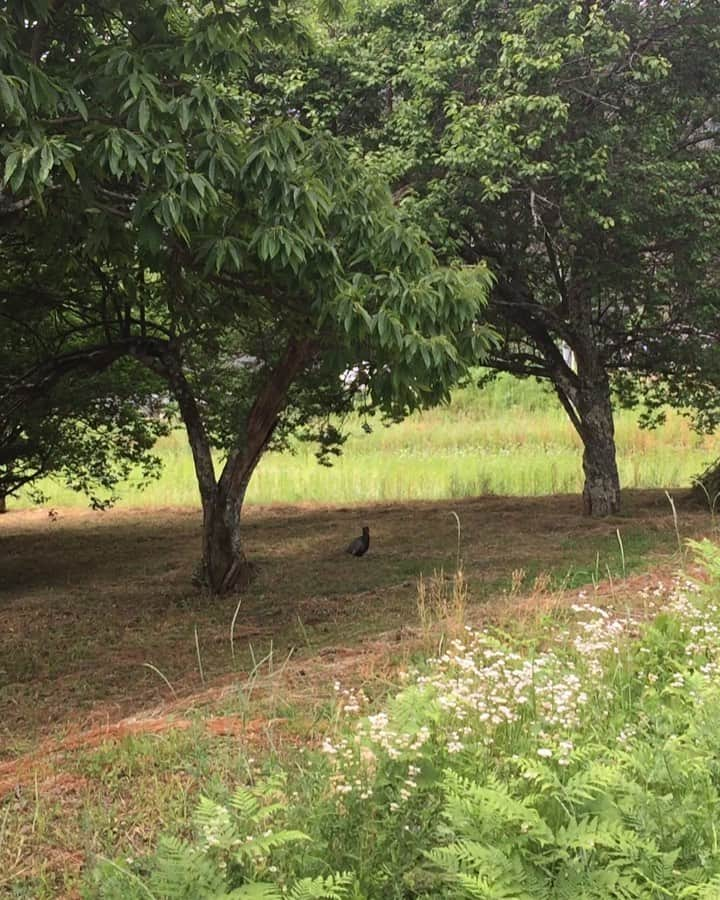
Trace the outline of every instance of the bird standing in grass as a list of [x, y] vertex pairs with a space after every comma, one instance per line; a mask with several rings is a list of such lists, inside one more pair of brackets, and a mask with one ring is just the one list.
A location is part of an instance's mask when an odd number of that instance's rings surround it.
[[370, 531], [368, 526], [364, 526], [362, 529], [362, 535], [354, 539], [348, 546], [346, 552], [354, 556], [359, 557], [363, 556], [368, 550], [370, 543]]

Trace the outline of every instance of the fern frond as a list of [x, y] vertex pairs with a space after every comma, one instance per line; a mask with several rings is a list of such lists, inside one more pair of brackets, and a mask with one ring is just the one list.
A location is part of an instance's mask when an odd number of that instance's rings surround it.
[[171, 897], [175, 900], [190, 900], [194, 897], [220, 895], [225, 889], [225, 877], [212, 860], [209, 859], [192, 846], [174, 837], [165, 837], [160, 840], [153, 871], [148, 886], [151, 893], [160, 897]]
[[473, 841], [464, 840], [430, 851], [426, 857], [444, 871], [451, 883], [461, 883], [473, 897], [478, 890], [485, 890], [483, 897], [546, 897], [547, 881], [539, 869], [523, 860], [519, 853], [507, 853], [498, 847], [486, 845]]
[[225, 850], [229, 850], [239, 843], [241, 838], [236, 822], [227, 807], [201, 795], [194, 814], [194, 822], [201, 835], [204, 848], [216, 847]]
[[214, 900], [283, 900], [283, 894], [276, 886], [269, 883], [257, 882], [244, 885], [234, 890], [228, 894], [224, 894]]
[[451, 822], [455, 831], [469, 839], [484, 840], [508, 829], [527, 835], [543, 843], [553, 841], [552, 830], [526, 798], [520, 800], [513, 797], [508, 786], [496, 781], [495, 787], [487, 787], [449, 772], [445, 774], [444, 784], [447, 798], [444, 811], [445, 818]]
[[536, 900], [537, 896], [511, 886], [506, 887], [492, 883], [487, 877], [480, 875], [471, 876], [462, 874], [456, 877], [466, 896], [475, 900]]
[[257, 837], [244, 843], [236, 849], [234, 856], [237, 861], [241, 863], [253, 861], [259, 858], [269, 856], [271, 852], [294, 842], [311, 840], [306, 834], [297, 830], [279, 830], [279, 831]]
[[349, 889], [353, 886], [355, 879], [351, 873], [343, 873], [334, 876], [302, 879], [295, 884], [289, 895], [290, 900], [345, 900], [349, 895]]
[[244, 787], [240, 786], [233, 793], [227, 804], [239, 812], [244, 818], [255, 821], [260, 809], [260, 805], [256, 797], [251, 791]]

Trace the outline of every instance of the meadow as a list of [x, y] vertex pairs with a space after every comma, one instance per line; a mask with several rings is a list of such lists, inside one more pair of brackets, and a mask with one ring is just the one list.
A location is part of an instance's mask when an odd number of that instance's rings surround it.
[[[520, 496], [578, 493], [582, 490], [581, 443], [551, 390], [533, 381], [503, 376], [484, 388], [471, 387], [456, 391], [451, 405], [422, 413], [387, 428], [377, 422], [369, 435], [362, 431], [359, 420], [349, 422], [350, 435], [343, 452], [330, 468], [318, 465], [312, 445], [296, 443], [291, 454], [267, 453], [251, 481], [248, 504], [353, 503], [461, 498], [489, 494]], [[616, 433], [621, 483], [628, 488], [663, 488], [684, 486], [720, 453], [720, 439], [696, 434], [683, 416], [670, 412], [664, 425], [655, 430], [642, 430], [635, 411], [617, 410]], [[119, 488], [120, 504], [127, 507], [197, 506], [198, 500], [190, 453], [183, 433], [179, 430], [159, 443], [158, 454], [164, 463], [161, 477], [142, 491], [132, 483]], [[47, 479], [41, 486], [51, 507], [84, 506], [84, 498]], [[16, 507], [30, 504], [26, 498], [10, 502]]]
[[[178, 886], [197, 875], [195, 859], [222, 897], [240, 871], [227, 858], [229, 844], [274, 830], [305, 830], [313, 842], [298, 838], [258, 859], [243, 859], [242, 879], [274, 883], [273, 890], [245, 885], [237, 896], [277, 896], [273, 867], [298, 883], [292, 897], [419, 897], [427, 876], [420, 856], [438, 846], [442, 784], [426, 777], [455, 758], [502, 781], [518, 752], [528, 762], [541, 750], [563, 751], [560, 741], [574, 740], [579, 751], [568, 771], [579, 784], [589, 749], [595, 754], [591, 777], [604, 773], [604, 745], [613, 750], [622, 721], [647, 721], [634, 698], [632, 668], [622, 672], [611, 720], [604, 698], [584, 708], [585, 738], [554, 736], [525, 714], [493, 745], [480, 730], [476, 756], [468, 755], [468, 736], [410, 693], [399, 704], [404, 722], [427, 713], [433, 738], [422, 751], [431, 761], [380, 754], [373, 802], [348, 793], [352, 815], [341, 816], [345, 787], [368, 775], [333, 769], [337, 753], [316, 754], [324, 741], [338, 748], [356, 726], [344, 716], [358, 705], [373, 717], [388, 712], [407, 672], [441, 652], [470, 625], [474, 633], [507, 644], [507, 653], [536, 659], [560, 637], [575, 604], [591, 605], [627, 622], [631, 638], [646, 617], [662, 612], [674, 571], [689, 564], [681, 539], [715, 532], [708, 510], [687, 503], [676, 491], [677, 523], [663, 491], [626, 491], [622, 515], [604, 521], [583, 518], [576, 495], [516, 498], [494, 497], [315, 508], [252, 507], [246, 521], [247, 550], [258, 569], [248, 593], [211, 600], [190, 581], [200, 539], [197, 509], [11, 510], [0, 522], [0, 896], [33, 900], [208, 896], [197, 882]], [[353, 868], [363, 847], [362, 892], [300, 882]], [[343, 553], [344, 542], [361, 522], [371, 522], [375, 542], [360, 561]], [[560, 702], [564, 666], [588, 655], [582, 652], [553, 662], [558, 679], [544, 689]], [[660, 779], [648, 802], [669, 810], [680, 799]], [[506, 826], [505, 847], [532, 798], [512, 795], [507, 802], [517, 816]], [[655, 640], [659, 669], [680, 651], [673, 636]], [[562, 779], [542, 815], [564, 802], [570, 787]], [[436, 742], [444, 732], [457, 732], [464, 755]], [[707, 810], [684, 781], [683, 809]], [[443, 884], [431, 898], [462, 897]], [[201, 840], [189, 866], [184, 842]], [[550, 847], [576, 865], [576, 850]], [[662, 848], [671, 843], [675, 821], [669, 818]], [[598, 878], [608, 857], [600, 855], [591, 867]], [[570, 824], [554, 819], [558, 842]], [[693, 834], [686, 835], [684, 853], [692, 861]], [[203, 795], [215, 805], [193, 813]], [[688, 681], [687, 705], [695, 701], [694, 682]], [[590, 814], [575, 795], [577, 816]], [[160, 858], [152, 855], [164, 833]]]
[[[716, 534], [717, 519], [680, 489], [720, 451], [716, 438], [699, 438], [677, 414], [657, 431], [641, 431], [634, 413], [618, 412], [617, 434], [624, 491], [622, 514], [601, 520], [581, 516], [579, 443], [553, 397], [538, 384], [501, 379], [485, 390], [460, 390], [452, 404], [367, 436], [356, 432], [331, 470], [317, 465], [311, 448], [299, 447], [295, 456], [268, 455], [254, 480], [245, 525], [246, 549], [258, 572], [247, 594], [211, 599], [191, 579], [199, 551], [200, 519], [188, 453], [178, 432], [161, 445], [167, 471], [143, 494], [129, 488], [114, 510], [90, 511], [83, 500], [48, 485], [49, 509], [14, 500], [0, 520], [0, 897], [54, 900], [202, 897], [383, 900], [495, 897], [547, 900], [720, 896], [720, 872], [712, 823], [720, 792], [714, 759], [720, 708], [716, 684], [720, 666], [720, 561], [710, 544], [699, 548], [706, 574], [695, 567], [684, 540]], [[342, 549], [366, 522], [374, 538], [366, 557], [350, 558]]]

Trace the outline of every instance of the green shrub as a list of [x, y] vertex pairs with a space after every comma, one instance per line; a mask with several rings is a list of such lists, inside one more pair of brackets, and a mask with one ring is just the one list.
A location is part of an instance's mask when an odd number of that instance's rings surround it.
[[171, 836], [163, 837], [153, 859], [122, 865], [107, 859], [101, 862], [93, 874], [95, 889], [89, 893], [110, 900], [133, 900], [143, 898], [168, 898], [194, 900], [201, 898], [244, 900], [313, 900], [319, 898], [338, 900], [348, 897], [348, 889], [355, 879], [350, 875], [295, 879], [290, 884], [277, 875], [279, 868], [270, 862], [276, 854], [280, 856], [308, 838], [302, 831], [276, 827], [276, 821], [287, 812], [282, 789], [284, 780], [277, 777], [254, 789], [238, 788], [224, 805], [202, 797], [195, 812], [194, 822], [197, 838], [192, 844]]

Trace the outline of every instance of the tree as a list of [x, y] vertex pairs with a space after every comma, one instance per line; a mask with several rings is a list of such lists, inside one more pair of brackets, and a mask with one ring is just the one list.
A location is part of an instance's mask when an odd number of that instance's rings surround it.
[[61, 479], [69, 488], [87, 494], [94, 509], [104, 508], [117, 500], [117, 484], [133, 476], [142, 485], [160, 472], [160, 460], [152, 451], [158, 437], [168, 433], [170, 423], [160, 409], [155, 416], [142, 406], [148, 399], [143, 378], [120, 363], [92, 380], [69, 375], [54, 390], [35, 393], [20, 409], [3, 411], [0, 429], [0, 497], [5, 498], [24, 488], [39, 502], [44, 496], [37, 485], [38, 479], [48, 475]]
[[664, 395], [685, 405], [698, 395], [671, 388], [697, 379], [695, 358], [717, 335], [717, 267], [720, 230], [720, 162], [719, 135], [720, 17], [715, 0], [676, 0], [663, 4], [636, 0], [460, 0], [396, 0], [388, 4], [364, 3], [353, 17], [327, 35], [324, 52], [309, 65], [286, 66], [276, 57], [274, 71], [264, 78], [275, 104], [307, 110], [307, 120], [354, 140], [371, 166], [388, 178], [410, 212], [426, 224], [437, 252], [445, 259], [488, 260], [496, 279], [488, 313], [503, 337], [489, 362], [495, 369], [550, 380], [583, 444], [584, 511], [595, 516], [618, 512], [620, 501], [610, 390], [617, 382], [626, 401], [658, 396], [658, 381], [668, 389]]
[[[89, 357], [83, 342], [87, 323], [81, 316], [92, 282], [83, 276], [77, 277], [77, 265], [71, 252], [43, 259], [34, 253], [31, 239], [23, 233], [2, 236], [0, 243], [0, 265], [3, 275], [0, 305], [0, 496], [5, 497], [24, 487], [39, 496], [36, 480], [50, 473], [63, 479], [70, 487], [88, 494], [93, 506], [102, 507], [114, 499], [117, 483], [137, 471], [147, 478], [158, 472], [159, 460], [151, 451], [157, 437], [167, 432], [169, 423], [156, 401], [164, 386], [154, 375], [133, 370], [116, 351]], [[63, 284], [68, 288], [74, 278], [83, 285], [84, 296], [79, 303], [71, 291], [58, 295], [55, 285]]]
[[[308, 34], [283, 6], [148, 2], [35, 6], [30, 17], [24, 3], [12, 3], [0, 23], [1, 93], [5, 119], [0, 150], [5, 162], [0, 217], [3, 221], [2, 249], [15, 276], [1, 282], [0, 313], [32, 283], [19, 258], [19, 245], [27, 246], [53, 312], [33, 332], [32, 350], [19, 377], [7, 379], [0, 402], [0, 416], [32, 399], [58, 394], [74, 375], [95, 386], [120, 363], [160, 378], [174, 399], [189, 438], [203, 507], [203, 572], [210, 589], [219, 593], [247, 583], [251, 570], [243, 549], [240, 518], [247, 485], [263, 452], [294, 429], [317, 425], [326, 448], [338, 437], [316, 414], [349, 407], [338, 377], [351, 366], [362, 369], [367, 404], [394, 416], [446, 398], [450, 387], [466, 370], [466, 360], [488, 350], [492, 332], [478, 323], [489, 280], [483, 267], [439, 269], [418, 228], [404, 221], [385, 187], [334, 139], [301, 128], [292, 115], [262, 116], [255, 104], [253, 67], [261, 54], [307, 43]], [[224, 452], [219, 475], [212, 448]]]

